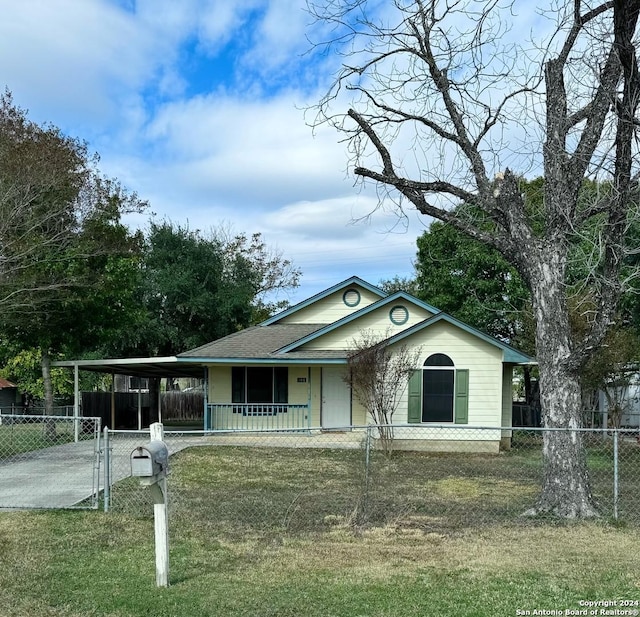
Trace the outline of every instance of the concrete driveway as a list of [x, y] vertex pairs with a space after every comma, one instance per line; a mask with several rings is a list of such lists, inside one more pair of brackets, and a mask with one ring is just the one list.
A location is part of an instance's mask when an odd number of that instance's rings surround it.
[[[96, 454], [96, 439], [74, 442], [20, 454], [0, 462], [0, 510], [59, 508], [91, 507], [90, 499], [104, 489], [104, 456], [100, 456], [98, 480], [98, 458]], [[135, 446], [148, 442], [149, 434], [134, 434], [111, 439], [111, 484], [130, 476], [130, 455]], [[203, 438], [177, 439], [167, 438], [170, 455], [189, 446], [203, 443]]]
[[72, 507], [89, 498], [95, 491], [94, 487], [97, 481], [96, 471], [95, 439], [90, 439], [51, 447], [18, 455], [0, 462], [0, 509], [61, 508]]

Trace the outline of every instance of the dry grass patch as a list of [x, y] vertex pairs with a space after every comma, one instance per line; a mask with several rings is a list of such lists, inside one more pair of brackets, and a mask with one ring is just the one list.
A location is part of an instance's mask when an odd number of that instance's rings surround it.
[[425, 488], [425, 493], [432, 493], [444, 499], [452, 499], [456, 501], [475, 501], [481, 499], [490, 499], [497, 504], [507, 503], [513, 499], [534, 498], [539, 491], [539, 487], [531, 484], [525, 484], [506, 479], [483, 478], [448, 477], [438, 480], [429, 482]]
[[276, 571], [283, 577], [323, 571], [334, 573], [336, 579], [361, 579], [389, 581], [400, 574], [412, 577], [432, 568], [450, 572], [461, 571], [479, 578], [520, 575], [535, 572], [549, 572], [576, 583], [583, 580], [586, 572], [621, 571], [634, 575], [636, 587], [640, 570], [640, 530], [617, 529], [593, 523], [558, 527], [525, 528], [497, 527], [480, 531], [469, 530], [451, 535], [424, 532], [414, 529], [388, 527], [368, 530], [356, 536], [347, 528], [338, 528], [318, 536], [273, 538], [269, 541], [254, 540], [242, 543], [225, 543], [227, 549], [241, 556], [250, 555], [256, 567], [263, 573]]

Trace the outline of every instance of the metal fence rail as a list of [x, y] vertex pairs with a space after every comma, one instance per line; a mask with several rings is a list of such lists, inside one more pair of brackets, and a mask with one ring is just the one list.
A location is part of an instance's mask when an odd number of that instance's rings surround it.
[[[224, 431], [164, 432], [171, 456], [169, 483], [170, 505], [175, 517], [182, 511], [199, 512], [221, 533], [238, 534], [271, 529], [317, 531], [337, 525], [414, 527], [436, 531], [501, 523], [530, 524], [535, 520], [521, 515], [534, 504], [540, 492], [543, 472], [542, 448], [544, 429], [526, 429], [407, 425], [390, 427], [347, 427], [329, 432], [316, 429], [301, 431]], [[580, 431], [586, 453], [593, 495], [602, 518], [640, 524], [640, 448], [635, 433], [620, 430], [614, 431], [586, 429]], [[146, 432], [107, 430], [109, 482], [105, 492], [105, 508], [139, 514], [151, 512], [149, 492], [130, 476], [130, 455], [135, 446], [149, 439]], [[392, 429], [392, 453], [383, 451], [381, 431]]]
[[24, 509], [35, 508], [97, 508], [99, 499], [100, 455], [100, 420], [96, 418], [78, 418], [59, 416], [1, 415], [0, 420], [0, 508]]
[[24, 416], [42, 416], [46, 415], [63, 416], [73, 416], [74, 412], [74, 405], [58, 405], [53, 407], [50, 414], [47, 414], [44, 406], [41, 406], [13, 404], [9, 406], [0, 406], [0, 422], [4, 416], [11, 416], [15, 415]]

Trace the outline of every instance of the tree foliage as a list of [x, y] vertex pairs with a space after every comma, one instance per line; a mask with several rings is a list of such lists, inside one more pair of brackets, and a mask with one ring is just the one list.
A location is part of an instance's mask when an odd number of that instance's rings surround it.
[[102, 177], [97, 168], [97, 157], [90, 156], [85, 143], [62, 134], [55, 126], [36, 124], [28, 119], [26, 112], [14, 105], [10, 93], [6, 92], [0, 99], [0, 332], [13, 348], [37, 351], [41, 356], [46, 408], [50, 410], [53, 403], [53, 374], [50, 368], [50, 356], [63, 352], [77, 354], [90, 346], [97, 347], [118, 335], [121, 324], [136, 315], [133, 287], [141, 247], [139, 234], [131, 234], [120, 218], [128, 212], [144, 210], [146, 204], [122, 189], [118, 182]]
[[469, 324], [525, 351], [533, 353], [533, 341], [526, 336], [533, 333], [526, 327], [531, 323], [530, 310], [530, 295], [520, 276], [498, 251], [469, 237], [452, 227], [439, 222], [433, 222], [428, 231], [422, 234], [417, 241], [418, 248], [416, 264], [416, 295], [423, 300]]
[[137, 352], [146, 355], [172, 355], [198, 346], [244, 328], [263, 319], [280, 305], [270, 299], [276, 292], [297, 286], [300, 273], [288, 260], [266, 246], [259, 233], [248, 238], [244, 233], [230, 237], [221, 229], [207, 235], [182, 225], [169, 222], [158, 223], [152, 222], [145, 241], [140, 297], [144, 312], [144, 320], [123, 338], [123, 353]]

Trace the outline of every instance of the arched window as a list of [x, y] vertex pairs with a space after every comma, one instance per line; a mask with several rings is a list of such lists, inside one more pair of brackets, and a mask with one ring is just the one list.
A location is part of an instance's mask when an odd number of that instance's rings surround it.
[[408, 386], [407, 421], [411, 423], [442, 423], [469, 424], [469, 368], [455, 368], [454, 364], [450, 357], [444, 354], [436, 353], [428, 357], [422, 368], [413, 371], [410, 377]]
[[445, 354], [437, 353], [428, 357], [424, 364], [422, 375], [422, 422], [454, 422], [455, 381], [455, 371], [453, 361]]

